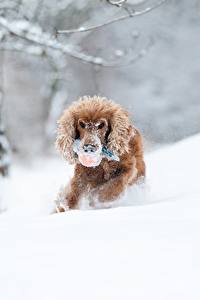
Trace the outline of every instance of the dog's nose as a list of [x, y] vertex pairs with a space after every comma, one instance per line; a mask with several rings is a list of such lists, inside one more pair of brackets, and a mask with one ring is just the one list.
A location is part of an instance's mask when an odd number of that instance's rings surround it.
[[90, 144], [85, 144], [83, 147], [84, 151], [87, 152], [95, 152], [97, 149], [98, 148], [94, 145]]

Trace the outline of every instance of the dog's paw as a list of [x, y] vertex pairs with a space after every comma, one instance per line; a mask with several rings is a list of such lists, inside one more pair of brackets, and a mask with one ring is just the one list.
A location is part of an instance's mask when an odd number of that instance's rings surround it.
[[63, 185], [60, 189], [54, 202], [55, 202], [55, 207], [56, 213], [64, 212], [68, 210], [69, 210], [69, 208], [67, 204], [66, 197], [66, 187], [63, 187]]

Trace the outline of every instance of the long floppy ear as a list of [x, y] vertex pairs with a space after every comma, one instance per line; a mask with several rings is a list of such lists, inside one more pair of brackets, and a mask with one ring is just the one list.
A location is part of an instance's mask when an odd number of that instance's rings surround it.
[[56, 148], [59, 150], [62, 155], [70, 164], [74, 164], [76, 161], [75, 154], [73, 150], [73, 144], [75, 139], [76, 133], [76, 122], [75, 118], [70, 110], [71, 109], [66, 109], [60, 119], [58, 121], [57, 135], [56, 142]]
[[111, 118], [110, 123], [111, 127], [111, 131], [108, 137], [108, 148], [116, 154], [120, 156], [124, 154], [129, 152], [129, 143], [131, 136], [132, 138], [134, 134], [134, 130], [131, 125], [128, 114], [125, 110], [120, 107], [119, 106], [117, 110], [116, 110]]

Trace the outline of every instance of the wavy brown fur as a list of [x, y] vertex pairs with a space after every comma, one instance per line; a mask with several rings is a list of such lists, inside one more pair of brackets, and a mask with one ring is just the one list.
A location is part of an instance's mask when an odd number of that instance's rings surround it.
[[[136, 182], [138, 178], [145, 175], [145, 164], [143, 158], [143, 152], [142, 139], [138, 130], [131, 124], [128, 113], [119, 105], [110, 100], [96, 96], [93, 97], [85, 96], [73, 103], [68, 109], [66, 109], [58, 122], [58, 133], [56, 143], [57, 148], [68, 162], [75, 165], [75, 171], [74, 176], [71, 181], [69, 192], [66, 192], [66, 204], [70, 209], [77, 208], [81, 196], [87, 192], [91, 196], [94, 194], [101, 202], [115, 200], [125, 190], [127, 186]], [[108, 124], [107, 132], [101, 138], [104, 144], [113, 152], [120, 157], [120, 161], [110, 161], [104, 158], [99, 166], [89, 168], [82, 165], [78, 162], [72, 147], [74, 141], [79, 134], [78, 129], [78, 120], [82, 119], [94, 122], [102, 118], [106, 119]]]

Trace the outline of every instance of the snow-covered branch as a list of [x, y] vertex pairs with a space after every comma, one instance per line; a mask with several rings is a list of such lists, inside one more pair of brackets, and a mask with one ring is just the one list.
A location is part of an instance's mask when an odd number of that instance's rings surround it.
[[[143, 15], [157, 8], [169, 0], [160, 0], [153, 5], [140, 10], [133, 10], [127, 9], [127, 14], [114, 18], [102, 23], [95, 25], [86, 27], [82, 27], [82, 26], [78, 28], [66, 30], [58, 30], [57, 29], [56, 34], [68, 34], [86, 32], [96, 30], [102, 28], [102, 27], [110, 25], [114, 23], [126, 20], [126, 19], [135, 17]], [[108, 1], [109, 3], [113, 5], [117, 5], [117, 2], [119, 7], [119, 1]], [[124, 2], [121, 1], [121, 6]]]
[[[80, 27], [75, 29], [65, 30], [57, 30], [55, 35], [44, 31], [41, 26], [23, 18], [12, 21], [4, 16], [0, 16], [0, 29], [4, 29], [4, 36], [6, 32], [9, 37], [9, 41], [3, 41], [0, 45], [0, 50], [14, 51], [26, 53], [32, 55], [43, 56], [52, 56], [56, 55], [69, 56], [82, 62], [105, 67], [121, 67], [125, 63], [118, 59], [114, 60], [108, 60], [99, 56], [94, 56], [76, 49], [74, 46], [67, 44], [67, 45], [57, 40], [57, 34], [63, 34], [61, 33], [69, 34], [93, 31], [116, 22], [124, 20], [128, 18], [142, 15], [147, 13], [158, 7], [168, 0], [159, 0], [153, 5], [140, 10], [134, 10], [126, 7], [127, 0], [107, 0], [108, 3], [115, 6], [122, 6], [126, 12], [126, 14], [97, 25], [86, 27]], [[147, 48], [140, 50], [140, 53], [135, 56], [130, 58], [129, 62], [125, 64], [134, 62], [143, 56], [143, 53], [147, 53]], [[40, 0], [36, 9], [38, 11]], [[128, 60], [124, 55], [123, 59]], [[1, 33], [0, 38], [1, 40]]]
[[[5, 17], [0, 17], [0, 26], [8, 31], [8, 33], [23, 40], [23, 41], [28, 42], [33, 44], [33, 46], [21, 44], [18, 42], [10, 43], [12, 42], [5, 43], [0, 46], [0, 49], [19, 51], [25, 52], [32, 55], [40, 55], [44, 54], [49, 50], [54, 50], [64, 55], [67, 55], [79, 60], [84, 61], [82, 62], [93, 64], [105, 67], [120, 67], [125, 64], [118, 60], [114, 61], [109, 61], [103, 58], [90, 55], [78, 51], [70, 45], [65, 45], [61, 43], [54, 37], [50, 34], [43, 31], [42, 28], [37, 25], [35, 25], [30, 22], [26, 20], [17, 20], [10, 23]], [[144, 49], [140, 50], [143, 52]]]
[[[67, 55], [87, 63], [103, 66], [107, 67], [113, 65], [112, 63], [100, 57], [97, 57], [80, 52], [70, 45], [65, 45], [61, 43], [54, 37], [50, 34], [43, 31], [40, 27], [35, 25], [28, 21], [24, 20], [18, 20], [11, 22], [4, 17], [0, 17], [0, 26], [7, 30], [10, 34], [28, 42], [30, 42], [45, 49], [51, 49], [59, 52], [65, 55]], [[15, 47], [17, 52], [20, 46], [18, 44], [18, 49], [13, 45], [13, 51]], [[39, 48], [34, 48], [38, 51]]]
[[81, 53], [72, 48], [70, 45], [64, 45], [59, 42], [52, 36], [50, 34], [43, 31], [42, 28], [37, 25], [35, 25], [30, 22], [26, 20], [18, 20], [11, 22], [6, 19], [7, 18], [1, 17], [0, 18], [0, 26], [6, 29], [10, 34], [15, 36], [19, 38], [45, 48], [49, 48], [60, 52], [63, 54], [65, 54], [77, 59], [81, 60], [85, 62], [99, 64], [104, 64], [104, 61], [100, 60], [99, 60], [95, 57]]
[[31, 45], [24, 45], [23, 43], [17, 42], [13, 43], [9, 42], [1, 42], [0, 45], [0, 51], [12, 51], [17, 52], [24, 53], [35, 56], [45, 56], [46, 54], [46, 49], [43, 49], [42, 47]]
[[126, 0], [107, 0], [108, 3], [115, 6], [120, 7], [125, 3], [128, 1]]

